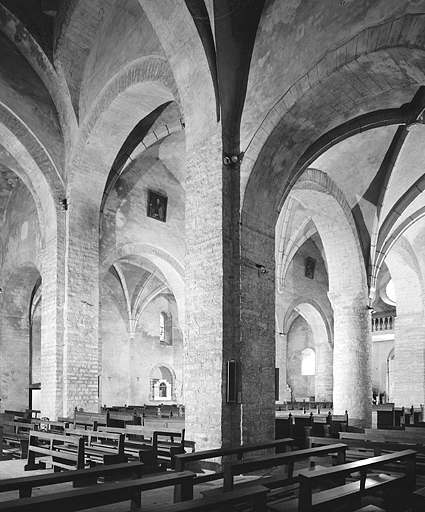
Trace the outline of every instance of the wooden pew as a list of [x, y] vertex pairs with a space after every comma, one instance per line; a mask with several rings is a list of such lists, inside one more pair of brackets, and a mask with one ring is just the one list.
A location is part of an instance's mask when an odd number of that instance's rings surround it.
[[4, 428], [4, 434], [10, 434], [8, 433], [19, 434], [24, 434], [28, 435], [31, 430], [34, 430], [34, 426], [32, 423], [17, 421], [4, 421], [3, 420], [2, 425]]
[[[425, 445], [420, 445], [407, 443], [400, 443], [371, 440], [365, 434], [353, 433], [341, 433], [340, 441], [347, 445], [346, 460], [350, 462], [367, 458], [409, 449], [413, 449], [417, 452], [416, 461], [416, 470], [417, 474], [425, 475]], [[329, 444], [336, 441], [334, 439], [311, 436], [309, 439], [309, 447], [321, 446]]]
[[149, 490], [158, 489], [170, 486], [180, 485], [182, 489], [183, 500], [193, 500], [193, 483], [194, 473], [186, 471], [179, 473], [164, 473], [149, 477], [134, 480], [115, 483], [105, 483], [101, 485], [38, 496], [0, 502], [0, 511], [7, 512], [17, 511], [22, 512], [56, 512], [62, 510], [72, 512], [126, 501], [130, 501], [132, 510], [142, 508], [142, 493]]
[[[238, 460], [243, 460], [244, 455], [256, 452], [275, 449], [276, 453], [283, 452], [292, 447], [294, 440], [290, 438], [275, 440], [252, 444], [248, 444], [231, 447], [224, 447], [183, 454], [177, 454], [175, 457], [175, 471], [183, 471], [191, 465], [199, 463], [199, 461], [203, 461], [204, 465], [208, 465], [207, 461], [211, 459], [220, 459], [224, 457], [236, 456]], [[215, 472], [208, 474], [203, 474], [197, 475], [194, 479], [194, 485], [212, 481], [224, 478], [224, 472], [221, 468], [217, 470], [218, 463], [214, 463]], [[181, 495], [179, 487], [175, 487], [175, 502], [181, 501]], [[212, 469], [214, 466], [208, 466]]]
[[85, 454], [94, 464], [113, 464], [127, 462], [129, 456], [124, 454], [124, 435], [119, 433], [101, 432], [95, 430], [73, 429], [71, 428], [64, 431], [65, 437], [79, 437], [83, 439], [85, 444]]
[[8, 432], [4, 433], [4, 427], [0, 424], [0, 439], [1, 453], [0, 460], [5, 460], [13, 458], [26, 459], [28, 454], [29, 438], [27, 434], [16, 434], [12, 432]]
[[397, 442], [406, 443], [421, 444], [425, 444], [425, 431], [421, 428], [414, 430], [411, 428], [407, 430], [399, 430], [377, 429], [365, 429], [365, 435], [371, 439]]
[[372, 424], [376, 424], [377, 428], [383, 428], [396, 426], [396, 421], [394, 403], [388, 403], [384, 404], [378, 404], [372, 406], [372, 417], [373, 419]]
[[109, 419], [109, 412], [103, 413], [95, 413], [91, 412], [79, 411], [75, 410], [74, 415], [74, 427], [78, 428], [82, 427], [88, 429], [96, 430], [98, 426], [107, 426]]
[[[361, 497], [383, 491], [386, 504], [385, 509], [389, 506], [399, 506], [400, 499], [407, 505], [412, 501], [416, 481], [415, 462], [416, 452], [412, 450], [405, 450], [397, 453], [379, 456], [313, 471], [301, 470], [299, 474], [299, 498], [284, 501], [279, 500], [268, 505], [270, 510], [274, 510], [278, 512], [287, 512], [291, 511], [308, 512], [318, 509], [327, 511], [349, 502], [352, 507], [356, 504], [359, 508]], [[405, 466], [403, 474], [385, 474], [383, 467], [387, 464], [392, 464], [404, 461]], [[356, 473], [360, 473], [360, 479], [346, 484], [345, 479]], [[333, 481], [333, 488], [313, 492], [316, 488], [328, 484]], [[379, 470], [379, 473], [369, 473], [374, 470]]]
[[27, 463], [24, 467], [24, 471], [40, 469], [45, 469], [47, 463], [53, 466], [55, 472], [64, 469], [83, 469], [90, 465], [90, 461], [86, 461], [84, 449], [84, 439], [81, 437], [60, 435], [37, 431], [31, 431], [29, 438], [28, 456]]
[[57, 433], [63, 433], [64, 429], [69, 427], [64, 424], [64, 422], [58, 421], [52, 421], [44, 419], [31, 419], [31, 423], [34, 427], [35, 430], [40, 430], [48, 432]]
[[282, 475], [262, 477], [258, 480], [253, 481], [253, 484], [259, 484], [267, 487], [271, 489], [278, 487], [288, 486], [298, 482], [298, 477], [294, 472], [294, 466], [296, 462], [309, 460], [311, 458], [325, 457], [331, 454], [336, 454], [337, 460], [337, 464], [343, 464], [346, 460], [346, 453], [347, 446], [342, 443], [334, 443], [329, 445], [283, 453], [249, 459], [231, 463], [224, 468], [224, 484], [222, 489], [217, 489], [218, 492], [226, 492], [234, 489], [234, 477], [237, 476], [280, 466], [287, 466], [287, 471], [286, 476], [282, 479]]
[[126, 424], [142, 425], [142, 417], [137, 415], [137, 412], [134, 410], [125, 410], [123, 411], [109, 411], [107, 423], [107, 426], [122, 428], [125, 428]]
[[174, 458], [177, 453], [185, 453], [184, 447], [189, 444], [185, 439], [185, 429], [174, 429], [170, 428], [154, 429], [137, 425], [126, 425], [126, 429], [120, 429], [112, 427], [99, 427], [99, 432], [115, 432], [125, 436], [124, 445], [124, 451], [129, 454], [135, 455], [136, 452], [142, 460], [151, 467], [156, 469], [161, 468], [174, 468]]
[[328, 415], [327, 422], [331, 428], [329, 433], [331, 437], [338, 438], [339, 432], [344, 432], [348, 431], [348, 426], [349, 420], [348, 415], [348, 411], [345, 411], [345, 413], [341, 415], [332, 414], [330, 411]]
[[127, 463], [123, 463], [106, 466], [100, 466], [83, 469], [78, 469], [71, 471], [58, 472], [13, 478], [4, 479], [0, 480], [0, 492], [19, 491], [19, 498], [31, 497], [32, 493], [32, 489], [44, 486], [57, 484], [67, 482], [72, 482], [73, 486], [77, 487], [84, 485], [96, 483], [99, 477], [105, 477], [112, 476], [116, 479], [132, 477], [133, 479], [141, 477], [143, 469], [143, 463], [139, 462], [131, 462]]

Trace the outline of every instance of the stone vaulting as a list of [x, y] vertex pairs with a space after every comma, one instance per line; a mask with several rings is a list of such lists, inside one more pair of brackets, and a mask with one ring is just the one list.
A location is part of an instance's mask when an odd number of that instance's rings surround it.
[[[75, 407], [97, 412], [102, 405], [175, 403], [185, 405], [187, 435], [201, 448], [273, 438], [275, 405], [290, 400], [331, 401], [337, 415], [347, 410], [353, 425], [370, 426], [373, 398], [405, 406], [425, 404], [425, 194], [425, 124], [425, 0], [0, 0], [0, 409], [40, 408], [42, 417], [70, 416]], [[227, 366], [236, 361], [235, 401], [227, 401]]]

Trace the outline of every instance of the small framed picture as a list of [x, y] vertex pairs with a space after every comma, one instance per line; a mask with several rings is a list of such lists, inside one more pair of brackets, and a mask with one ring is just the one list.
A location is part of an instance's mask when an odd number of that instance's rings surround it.
[[150, 190], [148, 192], [148, 205], [147, 216], [166, 223], [167, 205], [168, 198]]
[[316, 261], [314, 258], [308, 257], [307, 257], [305, 261], [305, 277], [312, 279], [314, 279], [314, 275], [315, 271]]

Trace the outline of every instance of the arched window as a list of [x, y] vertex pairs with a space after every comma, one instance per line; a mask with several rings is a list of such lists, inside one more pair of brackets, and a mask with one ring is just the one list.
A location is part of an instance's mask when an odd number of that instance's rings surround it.
[[166, 398], [167, 396], [167, 385], [163, 382], [162, 381], [159, 385], [159, 397], [162, 398]]
[[165, 313], [161, 312], [160, 314], [159, 323], [160, 339], [160, 342], [165, 342]]
[[304, 375], [315, 375], [315, 352], [312, 348], [307, 348], [302, 351], [301, 356], [301, 374]]
[[159, 324], [159, 333], [160, 343], [165, 344], [172, 345], [172, 315], [168, 312], [163, 311], [160, 313]]

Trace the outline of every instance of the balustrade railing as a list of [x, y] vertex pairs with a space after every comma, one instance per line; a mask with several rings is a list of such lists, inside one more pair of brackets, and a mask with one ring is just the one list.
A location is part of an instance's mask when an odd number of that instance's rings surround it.
[[372, 318], [372, 332], [386, 332], [393, 331], [395, 326], [395, 315], [374, 315]]

